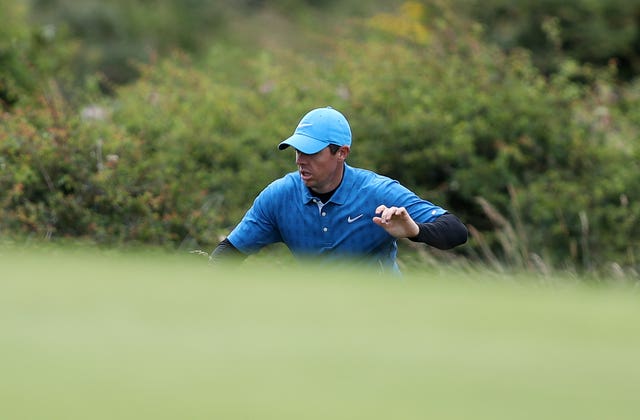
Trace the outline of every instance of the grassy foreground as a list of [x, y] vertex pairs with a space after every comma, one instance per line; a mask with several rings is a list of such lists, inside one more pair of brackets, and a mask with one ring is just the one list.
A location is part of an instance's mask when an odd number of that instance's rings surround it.
[[640, 387], [640, 306], [637, 294], [628, 288], [582, 286], [561, 281], [553, 282], [434, 270], [406, 274], [401, 281], [364, 272], [255, 266], [248, 264], [237, 270], [211, 270], [203, 257], [177, 257], [139, 254], [56, 252], [42, 255], [1, 250], [0, 259], [0, 417], [4, 419], [499, 419], [636, 419], [640, 408], [637, 392]]

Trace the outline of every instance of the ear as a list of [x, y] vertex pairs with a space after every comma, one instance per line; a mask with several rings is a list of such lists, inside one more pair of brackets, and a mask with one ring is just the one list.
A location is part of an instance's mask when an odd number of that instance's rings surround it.
[[346, 160], [350, 152], [350, 150], [349, 146], [341, 146], [338, 152], [339, 158]]

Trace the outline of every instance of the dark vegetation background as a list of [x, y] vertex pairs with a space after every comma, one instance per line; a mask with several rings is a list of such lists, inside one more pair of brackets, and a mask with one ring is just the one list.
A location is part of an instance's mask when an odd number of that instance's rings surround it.
[[[349, 118], [355, 136], [351, 165], [367, 167], [395, 178], [428, 199], [451, 210], [468, 224], [472, 237], [469, 244], [445, 256], [494, 266], [542, 271], [556, 269], [637, 274], [640, 251], [640, 78], [640, 0], [512, 0], [334, 1], [87, 0], [80, 3], [70, 0], [0, 1], [0, 237], [58, 241], [73, 238], [110, 246], [145, 244], [183, 250], [199, 248], [210, 251], [237, 222], [257, 194], [270, 181], [295, 168], [292, 154], [276, 152], [277, 142], [289, 135], [301, 116], [311, 108], [332, 104]], [[423, 248], [403, 253], [405, 261], [428, 257]]]

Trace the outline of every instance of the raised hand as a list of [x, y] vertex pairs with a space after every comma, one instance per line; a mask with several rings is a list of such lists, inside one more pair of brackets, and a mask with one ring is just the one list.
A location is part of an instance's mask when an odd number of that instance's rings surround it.
[[373, 217], [373, 222], [387, 231], [391, 235], [397, 238], [407, 238], [416, 236], [419, 232], [419, 228], [415, 221], [411, 217], [405, 207], [388, 207], [384, 205], [381, 205], [376, 208], [375, 214], [380, 216]]

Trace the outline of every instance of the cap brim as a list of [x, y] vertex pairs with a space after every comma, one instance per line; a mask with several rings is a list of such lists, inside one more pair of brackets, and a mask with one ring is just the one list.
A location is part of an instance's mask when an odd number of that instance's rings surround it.
[[283, 141], [278, 146], [279, 150], [283, 150], [290, 146], [303, 153], [308, 154], [314, 154], [319, 152], [323, 149], [329, 145], [329, 143], [317, 140], [308, 136], [303, 135], [299, 134], [295, 134]]

